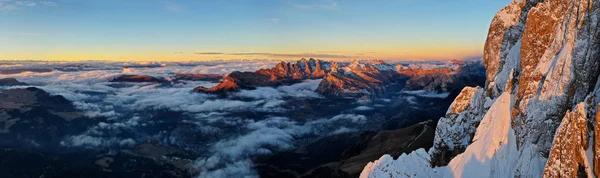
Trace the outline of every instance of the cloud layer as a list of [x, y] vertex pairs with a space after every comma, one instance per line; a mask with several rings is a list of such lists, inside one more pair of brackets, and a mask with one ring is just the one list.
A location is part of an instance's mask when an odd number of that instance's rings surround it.
[[16, 0], [18, 1], [12, 0], [0, 0], [0, 11], [12, 11], [20, 9], [29, 8], [37, 6], [57, 6], [56, 2], [50, 1], [26, 1]]
[[[320, 113], [302, 118], [296, 117], [296, 112], [316, 103], [324, 102], [322, 110], [327, 110], [331, 105], [325, 97], [315, 92], [321, 80], [309, 80], [291, 85], [275, 87], [258, 87], [254, 90], [243, 90], [224, 97], [192, 92], [193, 88], [200, 86], [211, 87], [217, 83], [198, 81], [185, 81], [168, 85], [156, 83], [113, 83], [108, 81], [118, 76], [125, 74], [141, 74], [169, 78], [179, 73], [226, 74], [234, 70], [245, 71], [254, 71], [261, 68], [272, 68], [278, 61], [256, 60], [236, 61], [184, 62], [169, 63], [159, 62], [105, 62], [91, 61], [83, 63], [31, 61], [0, 61], [0, 78], [11, 77], [72, 101], [77, 108], [86, 112], [88, 117], [103, 119], [81, 134], [67, 136], [60, 144], [69, 148], [129, 148], [149, 140], [157, 140], [161, 143], [177, 147], [201, 155], [193, 162], [202, 177], [225, 177], [256, 176], [251, 157], [270, 154], [280, 151], [293, 149], [298, 146], [296, 140], [308, 138], [314, 139], [326, 136], [356, 132], [364, 129], [369, 123], [377, 122], [376, 118], [367, 118], [367, 114], [375, 112], [393, 100], [382, 99], [369, 103], [343, 103], [339, 110], [325, 111], [316, 111], [312, 108], [311, 112]], [[435, 98], [444, 98], [449, 95], [422, 91], [403, 92], [405, 102], [416, 106], [418, 97]]]
[[309, 137], [313, 138], [358, 131], [368, 121], [366, 116], [352, 113], [356, 111], [366, 111], [373, 108], [365, 106], [347, 108], [347, 113], [341, 114], [337, 113], [298, 120], [291, 118], [295, 110], [304, 106], [296, 103], [305, 100], [324, 100], [323, 96], [315, 92], [321, 80], [309, 80], [292, 85], [276, 87], [259, 87], [254, 90], [244, 90], [226, 97], [191, 92], [194, 87], [216, 85], [216, 83], [197, 81], [187, 81], [170, 85], [151, 83], [113, 83], [108, 81], [122, 74], [143, 74], [159, 77], [170, 77], [177, 73], [227, 73], [233, 70], [252, 71], [262, 68], [271, 68], [276, 61], [258, 61], [166, 63], [151, 62], [137, 63], [116, 63], [94, 62], [85, 63], [37, 62], [0, 62], [0, 71], [11, 71], [11, 74], [1, 74], [0, 78], [12, 77], [56, 95], [62, 95], [91, 118], [105, 118], [81, 134], [68, 136], [61, 142], [62, 146], [72, 148], [129, 148], [152, 139], [202, 155], [194, 161], [194, 165], [201, 173], [201, 177], [225, 177], [256, 176], [251, 157], [295, 148], [297, 139]]

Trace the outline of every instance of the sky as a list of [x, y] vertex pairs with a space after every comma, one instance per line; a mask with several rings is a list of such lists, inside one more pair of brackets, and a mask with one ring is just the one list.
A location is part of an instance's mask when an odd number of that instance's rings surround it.
[[481, 56], [490, 22], [497, 11], [512, 0], [280, 0], [41, 0], [0, 0], [0, 60], [51, 60], [66, 61], [89, 60], [138, 61], [177, 61], [231, 59], [259, 59], [292, 60], [311, 57], [325, 59], [433, 60], [460, 59]]

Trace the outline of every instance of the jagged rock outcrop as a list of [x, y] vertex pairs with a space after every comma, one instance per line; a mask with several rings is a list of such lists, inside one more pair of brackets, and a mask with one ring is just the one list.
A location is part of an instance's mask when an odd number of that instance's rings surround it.
[[[599, 90], [598, 78], [600, 65], [600, 0], [574, 0], [570, 1], [556, 0], [531, 0], [521, 2], [515, 1], [499, 11], [492, 22], [484, 50], [484, 62], [486, 69], [486, 79], [485, 94], [490, 100], [479, 105], [484, 108], [490, 103], [497, 104], [502, 96], [510, 95], [510, 131], [508, 136], [503, 136], [509, 143], [514, 141], [516, 145], [509, 144], [492, 151], [474, 144], [481, 140], [474, 139], [463, 153], [452, 159], [449, 166], [421, 170], [436, 172], [432, 174], [412, 171], [408, 172], [420, 177], [463, 174], [467, 171], [472, 171], [475, 164], [477, 175], [487, 177], [569, 177], [591, 175], [590, 169], [594, 168], [594, 175], [598, 173], [597, 163], [598, 155], [596, 150], [593, 156], [585, 155], [589, 145], [594, 145], [598, 143], [589, 143], [591, 128], [596, 132], [591, 120], [597, 111], [598, 101], [595, 96]], [[480, 163], [467, 161], [460, 155], [477, 153], [479, 148], [482, 153], [495, 155], [489, 159], [482, 159]], [[389, 167], [392, 163], [386, 158], [387, 162], [371, 165], [364, 175], [381, 175], [368, 173], [372, 171], [393, 171], [393, 168], [379, 169], [385, 166]], [[423, 161], [410, 161], [417, 158], [414, 153], [398, 159], [394, 164], [419, 164]], [[477, 127], [476, 136], [483, 127], [500, 127], [481, 124], [477, 126], [465, 126], [464, 130], [470, 130]], [[492, 112], [488, 110], [481, 113], [487, 115], [502, 115], [507, 113]], [[436, 161], [429, 157], [434, 152], [430, 152], [426, 159], [436, 165]], [[465, 132], [460, 138], [469, 138], [469, 133]], [[451, 164], [460, 156], [459, 163]], [[595, 161], [587, 160], [588, 156], [593, 157]], [[437, 128], [444, 127], [441, 121]], [[455, 99], [456, 104], [464, 101]], [[585, 110], [581, 105], [585, 101]], [[502, 163], [507, 165], [498, 167]], [[394, 165], [400, 167], [405, 165]]]
[[385, 86], [394, 83], [408, 79], [395, 71], [395, 66], [386, 63], [382, 61], [355, 60], [349, 65], [345, 67], [342, 67], [337, 64], [333, 64], [333, 69], [330, 73], [326, 75], [317, 88], [317, 92], [324, 95], [333, 96], [372, 96], [383, 93], [385, 90]]
[[519, 70], [519, 59], [520, 41], [525, 25], [527, 15], [531, 6], [535, 5], [535, 1], [524, 2], [514, 1], [500, 10], [494, 17], [491, 23], [484, 49], [483, 59], [486, 70], [486, 85], [489, 96], [496, 97], [500, 95], [505, 87], [507, 80], [512, 73], [512, 69]]
[[141, 82], [145, 82], [158, 83], [167, 82], [166, 80], [154, 77], [147, 75], [121, 75], [110, 81], [113, 82], [137, 82], [135, 83]]
[[20, 86], [27, 85], [26, 83], [22, 82], [19, 81], [13, 78], [0, 78], [0, 86]]
[[587, 177], [588, 173], [592, 173], [590, 169], [585, 151], [588, 147], [588, 134], [586, 122], [586, 114], [584, 104], [580, 102], [573, 111], [567, 112], [562, 122], [556, 132], [552, 147], [543, 175], [545, 177]]
[[199, 87], [193, 90], [198, 92], [215, 93], [225, 93], [239, 90], [240, 89], [250, 89], [254, 87], [265, 86], [275, 86], [287, 84], [292, 84], [307, 79], [316, 79], [324, 77], [331, 69], [331, 63], [317, 59], [312, 59], [306, 60], [304, 58], [294, 63], [284, 62], [279, 63], [274, 67], [270, 69], [261, 69], [254, 72], [244, 72], [236, 71], [228, 74], [222, 82], [216, 86], [211, 88]]
[[432, 165], [435, 166], [444, 166], [448, 164], [451, 158], [463, 152], [472, 141], [477, 127], [482, 118], [486, 108], [485, 104], [486, 100], [484, 89], [477, 87], [465, 87], [456, 98], [448, 110], [445, 117], [440, 118], [437, 125], [435, 137], [432, 149], [430, 149]]

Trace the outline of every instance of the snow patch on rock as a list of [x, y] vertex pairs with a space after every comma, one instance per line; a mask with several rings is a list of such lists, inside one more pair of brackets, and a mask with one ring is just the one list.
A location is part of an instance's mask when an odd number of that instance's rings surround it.
[[495, 101], [482, 120], [478, 127], [472, 144], [467, 147], [464, 153], [460, 154], [451, 161], [448, 166], [432, 168], [429, 163], [431, 158], [424, 149], [420, 149], [408, 154], [404, 154], [395, 160], [390, 155], [384, 155], [378, 160], [367, 165], [361, 174], [360, 178], [401, 177], [514, 177], [514, 172], [512, 166], [516, 165], [518, 153], [515, 136], [511, 126], [511, 116], [510, 112], [512, 100], [510, 94], [505, 92]]

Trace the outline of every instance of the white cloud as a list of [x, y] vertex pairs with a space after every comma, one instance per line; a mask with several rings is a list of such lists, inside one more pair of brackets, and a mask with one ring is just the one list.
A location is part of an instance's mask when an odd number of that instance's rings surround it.
[[364, 106], [359, 106], [357, 107], [353, 110], [362, 111], [366, 111], [374, 109], [372, 107]]
[[303, 82], [291, 85], [285, 86], [280, 86], [275, 88], [271, 87], [259, 87], [254, 90], [243, 90], [239, 92], [234, 94], [235, 96], [239, 97], [257, 99], [281, 99], [286, 97], [305, 98], [323, 98], [323, 96], [315, 92], [321, 80], [306, 80]]
[[339, 10], [340, 6], [338, 4], [335, 0], [318, 0], [312, 3], [296, 2], [292, 2], [291, 5], [296, 8], [298, 9], [305, 10], [314, 10], [318, 9], [327, 10]]
[[50, 1], [41, 1], [40, 4], [46, 6], [56, 6], [58, 5], [54, 2]]
[[0, 4], [0, 11], [13, 11], [18, 9], [16, 5], [8, 5]]
[[428, 98], [446, 98], [448, 97], [450, 93], [444, 92], [439, 93], [434, 91], [420, 90], [415, 90], [413, 91], [402, 91], [403, 94], [413, 95], [416, 96]]
[[[257, 176], [250, 159], [254, 155], [270, 154], [275, 151], [291, 149], [295, 147], [294, 142], [295, 139], [310, 135], [319, 135], [317, 136], [339, 134], [357, 131], [357, 128], [348, 128], [353, 126], [357, 127], [366, 122], [366, 117], [362, 115], [346, 114], [340, 114], [328, 119], [318, 119], [304, 123], [297, 122], [285, 117], [273, 117], [258, 121], [252, 121], [245, 126], [249, 131], [231, 139], [227, 140], [223, 140], [214, 144], [211, 150], [213, 156], [197, 158], [194, 165], [200, 170], [200, 177], [243, 177], [248, 176], [253, 177]], [[231, 168], [235, 165], [235, 169]]]
[[[46, 1], [40, 1], [39, 3], [36, 1], [20, 1], [4, 0], [0, 0], [0, 11], [12, 11], [17, 10], [23, 8], [29, 8], [34, 7], [39, 5], [48, 6], [56, 6], [58, 5], [54, 2]], [[31, 34], [33, 33], [22, 33], [22, 35], [26, 35]]]
[[362, 115], [350, 114], [339, 114], [341, 115], [337, 115], [330, 119], [330, 122], [334, 121], [338, 121], [340, 120], [345, 121], [343, 122], [349, 121], [352, 123], [362, 124], [366, 122], [366, 116]]
[[36, 2], [28, 1], [16, 1], [16, 5], [23, 6], [32, 7], [37, 5], [37, 3]]
[[357, 129], [353, 129], [345, 127], [341, 127], [341, 128], [334, 131], [330, 133], [330, 135], [334, 135], [353, 132], [359, 131]]
[[[170, 85], [139, 83], [116, 84], [108, 81], [117, 76], [127, 73], [144, 74], [160, 77], [168, 77], [178, 73], [208, 73], [233, 70], [253, 70], [272, 67], [277, 62], [265, 61], [228, 62], [219, 61], [215, 62], [181, 63], [146, 63], [142, 64], [102, 62], [78, 63], [44, 62], [22, 62], [17, 64], [8, 62], [0, 62], [0, 70], [9, 70], [50, 69], [49, 72], [28, 72], [4, 75], [1, 77], [13, 77], [19, 80], [41, 88], [49, 93], [61, 95], [73, 102], [76, 107], [87, 112], [88, 116], [108, 118], [81, 134], [68, 136], [61, 142], [62, 146], [91, 148], [98, 147], [130, 147], [149, 138], [156, 139], [163, 143], [181, 146], [210, 155], [196, 159], [195, 165], [201, 172], [202, 177], [223, 177], [256, 176], [250, 157], [256, 155], [272, 154], [277, 151], [291, 149], [297, 146], [294, 140], [305, 137], [319, 137], [356, 131], [367, 121], [365, 115], [343, 114], [322, 118], [313, 118], [301, 121], [296, 121], [286, 117], [277, 117], [285, 114], [287, 101], [294, 100], [323, 98], [315, 91], [321, 80], [309, 80], [288, 86], [272, 87], [259, 87], [255, 90], [245, 90], [228, 97], [218, 97], [214, 95], [191, 92], [195, 86], [215, 84], [210, 82], [192, 81]], [[202, 137], [216, 139], [209, 142], [187, 140], [177, 128], [167, 127], [159, 124], [189, 124], [195, 133]], [[173, 118], [166, 116], [150, 119], [155, 114], [151, 110], [161, 110], [180, 111], [184, 116]], [[253, 117], [235, 116], [236, 112], [254, 113], [258, 112], [265, 115]], [[163, 129], [146, 133], [147, 127], [155, 127]], [[124, 71], [123, 65], [138, 66]]]

